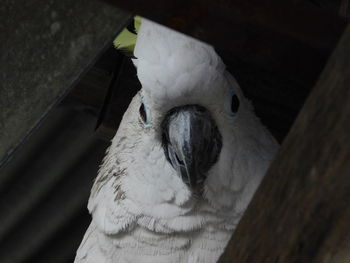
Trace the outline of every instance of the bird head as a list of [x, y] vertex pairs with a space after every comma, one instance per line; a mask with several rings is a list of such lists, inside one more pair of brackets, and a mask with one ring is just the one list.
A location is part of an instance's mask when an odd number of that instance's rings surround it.
[[[225, 66], [211, 46], [149, 21], [143, 18], [134, 53], [136, 59], [133, 60], [142, 89], [133, 99], [123, 118], [118, 131], [112, 142], [93, 189], [90, 211], [98, 201], [94, 196], [104, 187], [114, 188], [110, 195], [127, 203], [127, 209], [133, 215], [137, 214], [148, 215], [154, 218], [170, 218], [188, 213], [199, 203], [205, 203], [224, 213], [239, 213], [245, 208], [261, 179], [278, 147], [277, 143], [256, 117], [250, 104], [244, 97], [235, 79], [225, 70]], [[103, 198], [108, 194], [100, 194]]]

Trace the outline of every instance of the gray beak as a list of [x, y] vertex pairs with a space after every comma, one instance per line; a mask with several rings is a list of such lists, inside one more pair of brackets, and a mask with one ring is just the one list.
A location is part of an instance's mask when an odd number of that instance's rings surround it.
[[208, 110], [201, 106], [195, 105], [187, 105], [171, 109], [166, 115], [162, 123], [162, 141], [165, 154], [167, 159], [185, 183], [193, 189], [198, 185], [203, 183], [206, 178], [206, 174], [213, 164], [217, 161], [222, 145], [222, 138], [214, 120]]

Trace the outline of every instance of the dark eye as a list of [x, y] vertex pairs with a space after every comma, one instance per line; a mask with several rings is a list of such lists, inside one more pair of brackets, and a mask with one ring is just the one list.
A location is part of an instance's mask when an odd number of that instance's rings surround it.
[[147, 104], [145, 104], [144, 100], [142, 100], [139, 109], [139, 113], [140, 119], [144, 125], [145, 127], [151, 126], [151, 115], [149, 110], [147, 106]]
[[147, 115], [144, 104], [142, 102], [139, 109], [139, 111], [140, 117], [143, 122], [146, 123], [147, 121]]
[[237, 95], [235, 94], [233, 94], [231, 100], [231, 112], [234, 114], [236, 114], [239, 108], [240, 103]]

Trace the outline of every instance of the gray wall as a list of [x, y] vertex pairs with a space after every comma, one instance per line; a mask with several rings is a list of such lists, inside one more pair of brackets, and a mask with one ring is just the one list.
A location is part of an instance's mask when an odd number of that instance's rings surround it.
[[62, 98], [94, 60], [127, 22], [130, 15], [103, 2], [94, 0], [51, 0], [47, 1], [25, 0], [2, 0], [0, 7], [0, 93], [0, 166], [8, 160], [11, 154], [46, 115], [51, 108]]

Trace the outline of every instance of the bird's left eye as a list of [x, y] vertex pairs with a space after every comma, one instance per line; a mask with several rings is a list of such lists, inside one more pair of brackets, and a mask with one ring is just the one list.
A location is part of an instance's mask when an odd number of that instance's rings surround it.
[[238, 96], [235, 94], [233, 94], [231, 98], [231, 112], [234, 114], [236, 114], [238, 110], [240, 102], [239, 104], [239, 101]]
[[145, 126], [149, 126], [151, 125], [150, 114], [150, 113], [147, 107], [143, 101], [142, 101], [140, 105], [139, 112], [140, 119]]

